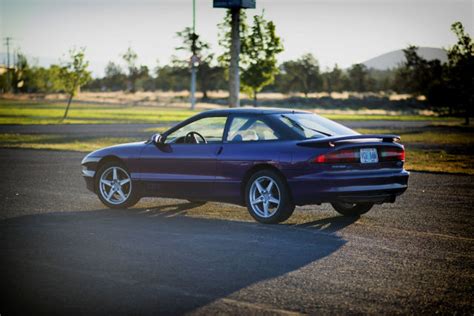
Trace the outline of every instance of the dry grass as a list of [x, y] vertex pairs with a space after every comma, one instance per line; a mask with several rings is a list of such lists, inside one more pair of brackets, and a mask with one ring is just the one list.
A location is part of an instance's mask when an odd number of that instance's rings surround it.
[[74, 139], [68, 138], [61, 135], [50, 135], [28, 134], [15, 134], [5, 133], [0, 135], [0, 147], [7, 148], [20, 148], [37, 149], [58, 150], [62, 150], [84, 152], [90, 152], [105, 147], [123, 143], [127, 143], [141, 140], [141, 139], [118, 137], [100, 137], [96, 138]]
[[[175, 104], [171, 106], [157, 106], [158, 102], [150, 101], [153, 106], [144, 104], [136, 105], [129, 105], [102, 103], [72, 103], [68, 118], [64, 121], [61, 120], [66, 105], [62, 102], [45, 101], [11, 100], [0, 99], [0, 124], [103, 124], [146, 123], [156, 124], [166, 122], [176, 122], [181, 121], [197, 113], [201, 110], [216, 107], [216, 105], [200, 105], [197, 111], [189, 111], [187, 103], [183, 102], [182, 106]], [[449, 119], [430, 116], [414, 115], [404, 115], [397, 111], [374, 110], [361, 109], [356, 111], [338, 110], [316, 110], [315, 112], [331, 119], [342, 121], [347, 120], [409, 120], [452, 121], [456, 122], [460, 119]]]

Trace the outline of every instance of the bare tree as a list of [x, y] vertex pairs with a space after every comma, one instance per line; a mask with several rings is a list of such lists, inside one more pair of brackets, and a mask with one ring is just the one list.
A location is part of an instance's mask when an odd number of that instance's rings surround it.
[[62, 66], [60, 70], [60, 77], [62, 80], [64, 87], [64, 89], [69, 96], [68, 101], [63, 117], [61, 121], [64, 121], [67, 117], [72, 100], [75, 95], [82, 85], [86, 84], [91, 78], [90, 73], [87, 69], [89, 62], [85, 60], [85, 48], [78, 49], [71, 49], [69, 52], [69, 59]]

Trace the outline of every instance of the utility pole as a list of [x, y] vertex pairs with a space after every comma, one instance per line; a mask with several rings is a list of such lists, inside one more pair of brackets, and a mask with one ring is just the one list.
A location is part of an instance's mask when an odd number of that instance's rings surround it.
[[6, 37], [4, 38], [7, 51], [7, 70], [6, 74], [7, 84], [7, 91], [10, 91], [11, 87], [11, 83], [10, 68], [10, 47], [11, 41], [14, 39], [11, 37]]
[[196, 42], [197, 38], [196, 31], [196, 27], [195, 23], [196, 17], [195, 0], [193, 0], [193, 18], [192, 39], [192, 54], [190, 62], [191, 62], [191, 81], [190, 96], [191, 110], [195, 110], [196, 101], [195, 97], [196, 87], [196, 77], [197, 67], [198, 59], [196, 55]]
[[5, 43], [7, 50], [7, 67], [9, 70], [10, 66], [10, 45], [13, 38], [11, 37], [5, 37], [4, 40], [5, 38]]
[[231, 43], [230, 52], [231, 58], [229, 68], [229, 107], [240, 107], [240, 101], [239, 97], [240, 87], [239, 61], [240, 51], [240, 10], [243, 9], [256, 8], [256, 0], [213, 0], [213, 8], [226, 8], [231, 10]]

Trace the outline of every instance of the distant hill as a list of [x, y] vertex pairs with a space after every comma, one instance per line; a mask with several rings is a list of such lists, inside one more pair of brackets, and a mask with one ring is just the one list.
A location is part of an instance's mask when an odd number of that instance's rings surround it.
[[[398, 50], [389, 52], [363, 62], [363, 64], [369, 68], [384, 70], [392, 68], [396, 68], [399, 64], [405, 61], [405, 57], [402, 50]], [[423, 47], [418, 47], [418, 54], [424, 58], [428, 60], [438, 59], [442, 62], [447, 62], [447, 52], [443, 49], [439, 48]]]

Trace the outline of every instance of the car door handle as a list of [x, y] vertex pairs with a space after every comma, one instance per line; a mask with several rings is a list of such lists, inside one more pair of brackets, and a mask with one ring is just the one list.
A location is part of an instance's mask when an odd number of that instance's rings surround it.
[[223, 147], [224, 146], [221, 146], [217, 149], [216, 154], [216, 155], [220, 155], [222, 153]]

